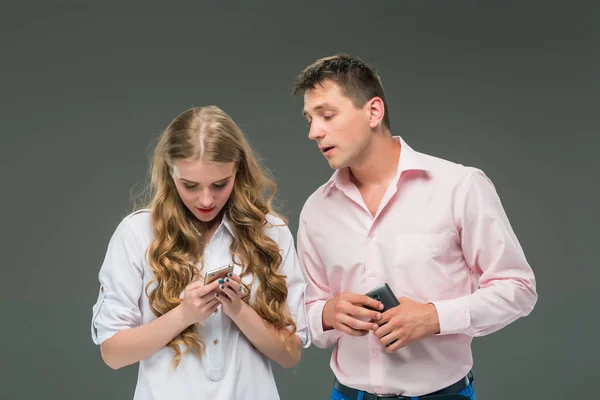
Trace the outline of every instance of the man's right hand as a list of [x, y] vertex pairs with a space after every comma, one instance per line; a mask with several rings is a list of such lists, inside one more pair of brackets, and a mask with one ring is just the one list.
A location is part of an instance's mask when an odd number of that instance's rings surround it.
[[[378, 321], [381, 317], [381, 313], [373, 310], [380, 310], [384, 308], [382, 303], [365, 295], [345, 292], [342, 292], [339, 296], [329, 299], [324, 306], [322, 316], [322, 322], [324, 331], [335, 329], [352, 336], [365, 336], [369, 331], [378, 329], [379, 325], [371, 321]], [[373, 308], [372, 310], [365, 307]]]

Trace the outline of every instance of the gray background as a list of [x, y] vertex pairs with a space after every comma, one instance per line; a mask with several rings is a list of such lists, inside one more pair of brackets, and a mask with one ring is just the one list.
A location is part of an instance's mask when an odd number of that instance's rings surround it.
[[[218, 104], [239, 123], [278, 180], [281, 205], [295, 235], [299, 211], [306, 197], [332, 174], [311, 140], [300, 114], [303, 99], [290, 96], [291, 83], [301, 68], [315, 59], [341, 51], [357, 54], [380, 69], [389, 102], [393, 134], [401, 134], [414, 149], [483, 169], [493, 180], [536, 275], [540, 300], [531, 316], [487, 337], [474, 340], [477, 399], [556, 399], [597, 394], [599, 348], [598, 343], [598, 162], [596, 158], [599, 96], [599, 8], [592, 3], [558, 2], [367, 1], [270, 3], [202, 2], [95, 2], [55, 1], [4, 5], [0, 14], [1, 143], [2, 221], [2, 308], [0, 394], [1, 399], [131, 399], [138, 369], [135, 365], [115, 372], [104, 365], [90, 335], [91, 308], [97, 297], [97, 274], [111, 233], [131, 208], [131, 190], [144, 182], [150, 145], [176, 114], [192, 106]], [[309, 348], [296, 370], [275, 370], [282, 399], [327, 399], [332, 377], [329, 367], [330, 351]]]

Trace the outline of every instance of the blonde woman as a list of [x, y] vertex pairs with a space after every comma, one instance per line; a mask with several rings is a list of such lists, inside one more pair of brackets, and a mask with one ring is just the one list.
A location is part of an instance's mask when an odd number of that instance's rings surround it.
[[[116, 369], [139, 362], [139, 373], [134, 399], [148, 399], [279, 399], [270, 364], [271, 359], [287, 369], [297, 364], [302, 348], [310, 344], [304, 306], [305, 283], [300, 269], [292, 235], [285, 222], [272, 211], [271, 202], [276, 188], [274, 182], [265, 175], [242, 132], [232, 119], [216, 106], [189, 109], [175, 118], [161, 136], [153, 158], [151, 184], [152, 198], [148, 205], [124, 218], [112, 236], [99, 274], [100, 290], [97, 302], [93, 308], [92, 338], [100, 347], [103, 360], [112, 368]], [[232, 263], [233, 271], [210, 283], [204, 284], [207, 272]]]

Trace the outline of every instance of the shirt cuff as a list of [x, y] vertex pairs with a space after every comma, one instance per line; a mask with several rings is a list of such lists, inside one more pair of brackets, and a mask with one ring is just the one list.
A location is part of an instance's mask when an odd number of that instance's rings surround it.
[[323, 330], [322, 319], [323, 308], [327, 300], [320, 300], [311, 304], [308, 308], [307, 312], [309, 316], [309, 324], [313, 343], [320, 348], [326, 348], [332, 346], [344, 333], [333, 329], [326, 331]]
[[467, 333], [471, 324], [469, 301], [467, 297], [463, 297], [455, 299], [438, 301], [432, 302], [436, 309], [438, 316], [440, 328], [440, 333], [437, 335], [459, 334], [463, 334]]

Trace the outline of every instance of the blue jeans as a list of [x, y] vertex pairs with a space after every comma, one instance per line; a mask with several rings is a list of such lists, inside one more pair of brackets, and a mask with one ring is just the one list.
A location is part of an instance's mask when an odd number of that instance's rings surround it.
[[[331, 394], [330, 400], [362, 400], [364, 392], [360, 391], [357, 399], [350, 399], [344, 396], [338, 391], [334, 387]], [[471, 383], [460, 392], [457, 394], [461, 395], [470, 400], [476, 400], [475, 391], [472, 383]], [[412, 397], [412, 400], [419, 400], [419, 397]]]

